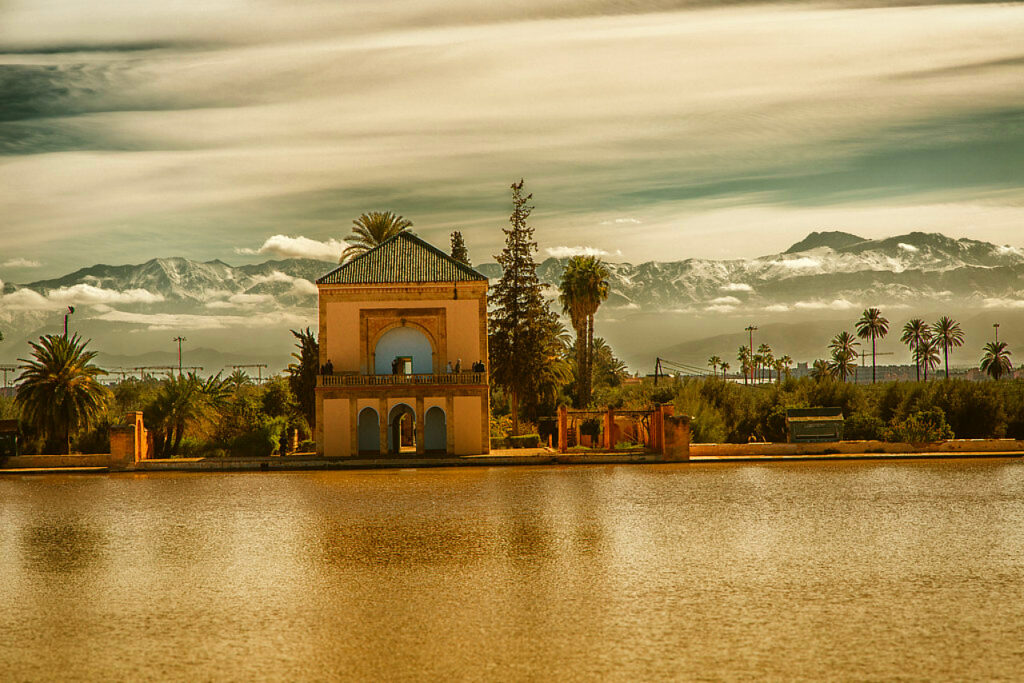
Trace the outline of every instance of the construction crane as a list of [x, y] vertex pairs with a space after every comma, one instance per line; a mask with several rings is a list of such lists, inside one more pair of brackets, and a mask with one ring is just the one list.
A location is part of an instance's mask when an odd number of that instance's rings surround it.
[[132, 371], [140, 373], [140, 376], [144, 378], [148, 374], [153, 374], [148, 371], [168, 371], [172, 373], [176, 370], [203, 371], [203, 366], [184, 366], [182, 369], [177, 366], [140, 366], [138, 367], [131, 368]]
[[[860, 353], [861, 362], [860, 369], [865, 369], [866, 358], [872, 354], [865, 352]], [[895, 355], [895, 352], [875, 352], [873, 356], [890, 356]], [[860, 381], [859, 377], [855, 376], [854, 381]]]
[[258, 384], [262, 384], [262, 369], [269, 366], [266, 364], [256, 364], [231, 365], [230, 367], [235, 370], [247, 368], [256, 368], [258, 372]]
[[5, 389], [8, 387], [7, 372], [14, 372], [17, 370], [17, 366], [14, 365], [0, 364], [0, 372], [3, 372], [3, 386]]

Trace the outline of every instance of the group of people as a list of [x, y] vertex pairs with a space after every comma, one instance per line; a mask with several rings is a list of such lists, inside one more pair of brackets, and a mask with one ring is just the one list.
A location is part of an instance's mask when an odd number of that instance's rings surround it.
[[[462, 368], [461, 359], [457, 359], [453, 367], [452, 361], [447, 362], [446, 373], [458, 373], [462, 372]], [[472, 372], [485, 372], [485, 366], [483, 362], [479, 360], [472, 364], [471, 369]]]

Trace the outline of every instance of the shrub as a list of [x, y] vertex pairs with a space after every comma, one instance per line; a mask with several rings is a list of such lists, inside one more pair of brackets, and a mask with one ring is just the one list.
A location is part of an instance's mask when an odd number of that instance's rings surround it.
[[879, 418], [867, 413], [856, 413], [844, 421], [844, 439], [849, 440], [882, 440], [886, 427], [885, 423]]
[[503, 436], [490, 436], [490, 449], [504, 449], [509, 447], [508, 441], [507, 437]]
[[919, 443], [939, 441], [953, 438], [953, 432], [947, 423], [941, 408], [932, 408], [924, 411], [918, 411], [903, 419], [894, 418], [884, 433], [885, 440], [892, 442]]
[[299, 443], [296, 452], [314, 452], [316, 449], [316, 445], [315, 441], [311, 440], [304, 440]]
[[286, 425], [285, 419], [280, 417], [268, 421], [260, 428], [237, 437], [231, 443], [230, 448], [232, 455], [239, 456], [266, 457], [277, 451], [280, 446], [280, 440]]
[[540, 436], [537, 434], [525, 434], [527, 435], [513, 436], [508, 439], [512, 448], [535, 448], [540, 446]]

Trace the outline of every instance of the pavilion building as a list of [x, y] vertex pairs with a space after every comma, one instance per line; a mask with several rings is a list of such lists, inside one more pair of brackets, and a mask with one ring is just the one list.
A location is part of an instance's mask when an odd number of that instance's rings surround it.
[[319, 296], [319, 359], [321, 367], [316, 390], [316, 441], [318, 454], [328, 457], [419, 455], [468, 455], [489, 453], [489, 391], [487, 365], [487, 277], [410, 233], [403, 232], [345, 263], [317, 281]]

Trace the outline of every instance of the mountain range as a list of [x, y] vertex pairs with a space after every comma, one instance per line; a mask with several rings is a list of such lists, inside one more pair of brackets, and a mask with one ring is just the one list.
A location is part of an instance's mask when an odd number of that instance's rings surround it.
[[[610, 296], [598, 315], [597, 330], [634, 369], [647, 369], [656, 354], [695, 364], [710, 347], [722, 356], [747, 338], [742, 330], [750, 322], [774, 329], [780, 343], [792, 343], [790, 355], [801, 361], [821, 356], [828, 338], [844, 325], [849, 330], [863, 306], [881, 306], [895, 326], [913, 315], [951, 314], [975, 321], [981, 335], [991, 319], [999, 318], [1010, 332], [1024, 313], [1024, 249], [918, 231], [874, 241], [841, 231], [815, 232], [780, 253], [749, 259], [689, 259], [673, 262], [609, 263]], [[287, 364], [294, 342], [289, 330], [316, 324], [316, 288], [312, 281], [335, 267], [332, 263], [307, 259], [278, 260], [234, 267], [221, 261], [197, 262], [181, 258], [157, 258], [138, 265], [94, 265], [58, 278], [0, 286], [0, 328], [8, 339], [0, 345], [0, 362], [9, 362], [27, 352], [23, 342], [62, 328], [65, 306], [76, 306], [69, 324], [101, 350], [100, 362], [128, 367], [143, 354], [156, 354], [135, 365], [176, 364], [175, 336], [186, 336], [182, 351], [197, 356], [202, 346], [208, 364], [268, 362], [273, 373]], [[567, 260], [550, 258], [538, 264], [538, 274], [552, 299]], [[501, 274], [496, 263], [478, 265], [478, 270], [494, 279]]]

